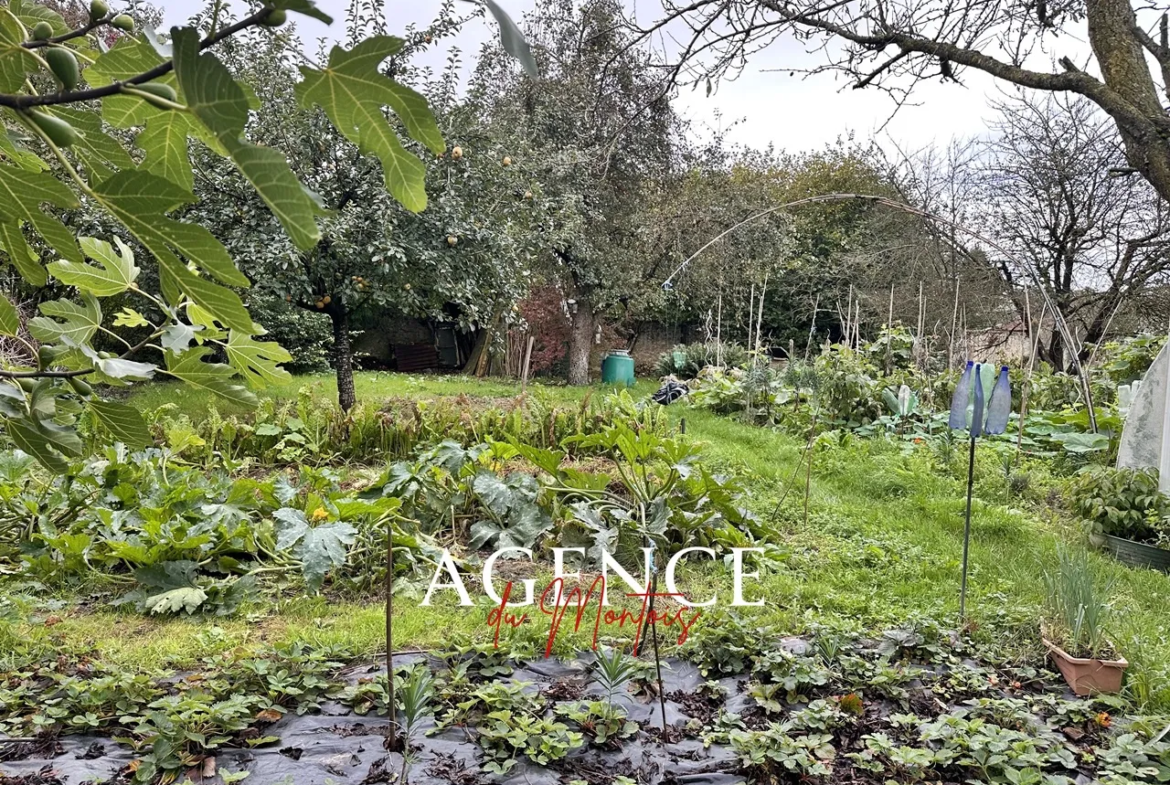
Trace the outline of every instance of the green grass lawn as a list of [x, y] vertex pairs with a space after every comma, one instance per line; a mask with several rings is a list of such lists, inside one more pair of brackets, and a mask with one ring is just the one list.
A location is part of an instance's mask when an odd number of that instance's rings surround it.
[[[677, 404], [668, 410], [672, 418], [685, 418], [688, 437], [706, 443], [706, 458], [721, 468], [742, 472], [751, 490], [748, 506], [760, 517], [771, 518], [786, 485], [795, 484], [775, 517], [779, 543], [790, 554], [780, 569], [765, 575], [751, 589], [767, 599], [765, 609], [736, 609], [795, 634], [823, 624], [870, 631], [924, 617], [957, 627], [965, 465], [944, 472], [920, 449], [907, 456], [881, 440], [818, 448], [814, 463], [807, 525], [803, 514], [803, 471], [793, 476], [805, 443], [787, 435]], [[373, 653], [382, 646], [384, 621], [380, 604], [299, 596], [236, 619], [146, 619], [133, 614], [109, 611], [66, 613], [54, 627], [32, 630], [33, 638], [57, 639], [125, 665], [181, 664], [249, 642], [313, 641], [345, 644], [358, 652]], [[989, 453], [979, 457], [968, 604], [974, 633], [1012, 657], [1037, 651], [1037, 618], [1043, 598], [1042, 574], [1064, 542], [1081, 548], [1083, 536], [1072, 522], [1038, 502], [1009, 497], [998, 460]], [[1113, 633], [1150, 693], [1161, 688], [1163, 705], [1170, 705], [1165, 663], [1170, 660], [1166, 608], [1170, 606], [1170, 578], [1155, 572], [1130, 569], [1102, 556], [1096, 560], [1102, 576], [1115, 580], [1119, 621]], [[448, 605], [420, 609], [417, 596], [397, 600], [396, 646], [432, 647], [447, 644], [456, 633], [491, 636], [485, 622], [489, 606], [468, 610]], [[392, 396], [512, 396], [519, 391], [518, 385], [456, 377], [364, 373], [358, 375], [358, 400]], [[194, 418], [207, 407], [199, 393], [168, 385], [153, 385], [134, 395], [143, 408], [172, 402]], [[686, 588], [731, 590], [725, 571], [712, 568], [690, 574]], [[305, 384], [319, 386], [322, 397], [334, 394], [331, 377], [301, 377], [269, 394], [291, 398]], [[529, 391], [569, 402], [581, 399], [581, 389], [531, 384]], [[655, 385], [642, 381], [634, 393], [647, 395]]]

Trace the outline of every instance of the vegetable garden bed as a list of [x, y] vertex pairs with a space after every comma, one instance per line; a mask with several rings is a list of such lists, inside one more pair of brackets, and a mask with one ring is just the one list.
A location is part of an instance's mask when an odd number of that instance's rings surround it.
[[[662, 686], [668, 731], [663, 742], [658, 684], [648, 661], [625, 658], [632, 675], [616, 690], [605, 683], [597, 654], [545, 659], [522, 650], [513, 658], [487, 645], [465, 645], [443, 653], [395, 655], [397, 674], [425, 668], [435, 679], [424, 711], [410, 724], [406, 780], [421, 785], [618, 783], [725, 785], [741, 782], [1012, 782], [1163, 781], [1170, 773], [1170, 742], [1149, 740], [1155, 730], [1138, 719], [1113, 719], [1116, 700], [1074, 698], [1048, 670], [1024, 665], [994, 667], [972, 658], [971, 644], [930, 625], [889, 631], [879, 640], [860, 640], [827, 634], [812, 638], [786, 638], [724, 618], [705, 640], [664, 663]], [[195, 782], [238, 782], [245, 777], [250, 785], [400, 782], [402, 756], [384, 749], [386, 690], [382, 663], [344, 667], [328, 653], [297, 649], [210, 660], [198, 671], [147, 678], [110, 675], [91, 662], [57, 663], [32, 672], [3, 674], [3, 729], [24, 741], [0, 741], [0, 783], [128, 783], [165, 770]]]

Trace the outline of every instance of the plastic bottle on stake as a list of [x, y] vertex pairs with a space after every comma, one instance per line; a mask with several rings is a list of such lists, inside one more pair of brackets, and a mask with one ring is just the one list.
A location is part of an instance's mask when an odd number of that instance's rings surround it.
[[988, 403], [984, 431], [988, 434], [1003, 434], [1006, 429], [1011, 409], [1011, 397], [1008, 366], [1002, 366], [997, 380]]
[[949, 427], [954, 430], [960, 430], [966, 427], [966, 414], [969, 398], [973, 365], [973, 361], [968, 361], [964, 370], [955, 388], [953, 395], [949, 420]]
[[974, 404], [971, 417], [970, 430], [970, 435], [972, 439], [976, 438], [982, 434], [982, 422], [984, 410], [984, 394], [980, 371], [981, 367], [978, 363], [975, 367]]

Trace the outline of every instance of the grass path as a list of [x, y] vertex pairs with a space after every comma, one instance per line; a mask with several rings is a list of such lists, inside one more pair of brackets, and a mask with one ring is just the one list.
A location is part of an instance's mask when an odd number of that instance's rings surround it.
[[[808, 524], [803, 521], [803, 472], [782, 506], [776, 524], [788, 560], [753, 587], [768, 601], [764, 609], [739, 609], [795, 633], [820, 624], [870, 631], [923, 616], [956, 625], [964, 486], [958, 474], [947, 475], [923, 449], [904, 456], [890, 444], [854, 441], [841, 447], [819, 447], [814, 463]], [[154, 620], [130, 614], [103, 612], [67, 616], [50, 634], [124, 665], [188, 664], [205, 655], [252, 642], [304, 641], [342, 644], [370, 654], [382, 647], [383, 619], [380, 605], [302, 597], [285, 600], [251, 618]], [[1054, 562], [1059, 544], [1082, 539], [1075, 527], [1036, 504], [1010, 499], [998, 460], [989, 452], [980, 455], [972, 543], [969, 607], [977, 634], [1009, 653], [1037, 652], [1036, 621], [1042, 599], [1042, 571]], [[718, 465], [745, 473], [752, 493], [749, 505], [761, 517], [770, 517], [804, 450], [803, 442], [784, 434], [675, 404], [668, 411], [673, 418], [686, 417], [688, 436], [706, 443], [706, 456]], [[1170, 706], [1170, 652], [1167, 640], [1170, 578], [1154, 572], [1128, 569], [1102, 556], [1096, 560], [1102, 576], [1115, 581], [1119, 619], [1115, 635], [1135, 664], [1135, 684], [1150, 692], [1162, 688], [1164, 705]], [[417, 607], [417, 600], [405, 598], [397, 604], [396, 638], [404, 646], [442, 646], [458, 633], [488, 636], [485, 608]], [[454, 377], [413, 377], [381, 373], [358, 374], [358, 399], [394, 396], [473, 395], [499, 397], [516, 394], [516, 385]], [[711, 569], [690, 575], [689, 588], [730, 592], [729, 580], [723, 571]], [[167, 385], [154, 385], [137, 394], [135, 402], [143, 408], [177, 400]], [[275, 391], [276, 397], [294, 397], [303, 384], [319, 385], [321, 395], [332, 394], [331, 378], [303, 377]], [[581, 399], [579, 389], [533, 385], [532, 392], [568, 402]], [[194, 417], [207, 408], [197, 393], [184, 394], [179, 408]], [[654, 386], [643, 381], [635, 392], [646, 395]]]

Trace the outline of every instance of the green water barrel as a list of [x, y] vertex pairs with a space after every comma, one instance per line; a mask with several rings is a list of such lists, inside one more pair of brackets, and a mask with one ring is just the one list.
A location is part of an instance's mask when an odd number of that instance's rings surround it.
[[601, 365], [602, 383], [630, 387], [635, 383], [634, 361], [627, 350], [611, 350], [603, 360]]

